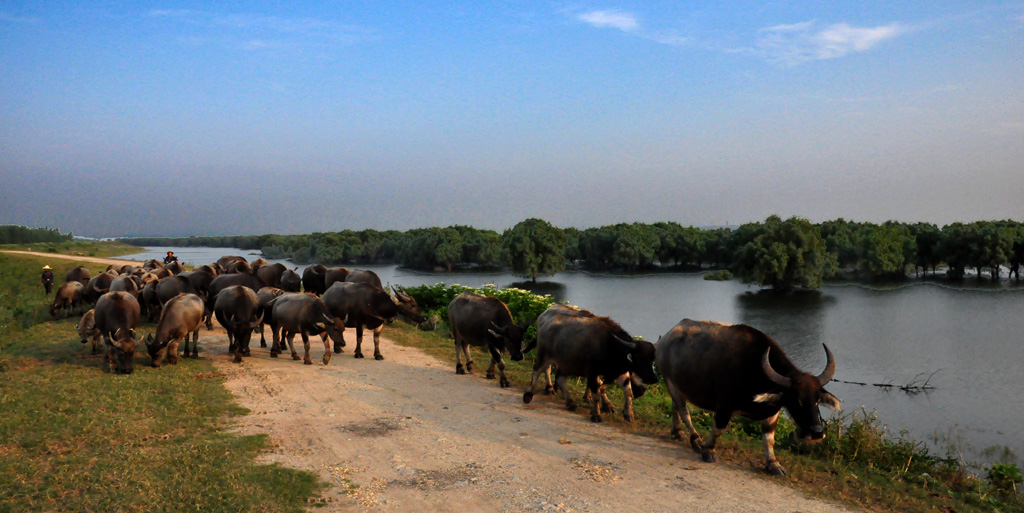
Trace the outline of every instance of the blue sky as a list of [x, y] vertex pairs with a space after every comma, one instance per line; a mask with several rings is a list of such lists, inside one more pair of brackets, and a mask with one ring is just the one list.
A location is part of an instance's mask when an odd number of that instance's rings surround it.
[[1024, 216], [1024, 2], [806, 2], [725, 3], [671, 2], [294, 2], [0, 2], [0, 224], [49, 225], [91, 236], [281, 233], [462, 224], [502, 230], [527, 217], [542, 217], [559, 226], [586, 227], [620, 222], [669, 220], [699, 226], [762, 220], [769, 215], [943, 223]]

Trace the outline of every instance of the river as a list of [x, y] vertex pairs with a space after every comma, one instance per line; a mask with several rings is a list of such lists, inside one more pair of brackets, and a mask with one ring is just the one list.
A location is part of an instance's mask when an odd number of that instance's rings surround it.
[[[613, 318], [630, 333], [654, 341], [682, 318], [749, 324], [772, 336], [800, 368], [817, 375], [826, 363], [822, 343], [826, 343], [837, 357], [836, 379], [868, 385], [833, 382], [827, 388], [843, 401], [844, 410], [873, 410], [894, 436], [905, 430], [909, 437], [925, 442], [939, 456], [962, 454], [969, 461], [993, 461], [1009, 451], [1024, 457], [1024, 322], [1024, 288], [1005, 282], [1001, 285], [975, 285], [973, 278], [956, 287], [944, 281], [914, 281], [898, 287], [876, 288], [854, 285], [829, 285], [817, 292], [783, 295], [759, 292], [758, 288], [735, 282], [704, 281], [701, 273], [641, 275], [598, 275], [581, 272], [563, 272], [532, 285], [508, 273], [422, 273], [391, 266], [363, 266], [378, 273], [384, 283], [412, 286], [442, 282], [477, 287], [487, 284], [527, 288]], [[146, 252], [121, 258], [139, 260], [162, 257], [171, 249], [184, 264], [210, 263], [225, 254], [241, 255], [253, 261], [260, 253], [229, 248], [149, 248]], [[873, 384], [906, 385], [929, 378], [934, 390], [914, 394]], [[287, 261], [280, 261], [290, 268], [305, 268]]]

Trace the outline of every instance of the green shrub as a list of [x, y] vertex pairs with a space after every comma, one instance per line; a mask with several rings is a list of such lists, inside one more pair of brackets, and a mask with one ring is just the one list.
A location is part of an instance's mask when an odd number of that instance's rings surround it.
[[481, 288], [472, 288], [457, 284], [447, 285], [443, 283], [432, 285], [405, 288], [406, 292], [416, 299], [419, 306], [430, 316], [436, 316], [442, 324], [447, 324], [448, 316], [448, 306], [455, 297], [464, 292], [470, 292], [486, 296], [494, 297], [504, 302], [509, 308], [514, 320], [518, 323], [525, 323], [528, 327], [524, 340], [524, 345], [536, 339], [536, 330], [535, 321], [540, 314], [554, 303], [554, 299], [549, 295], [537, 295], [523, 289], [513, 288], [498, 289], [492, 285], [487, 285]]
[[726, 269], [706, 273], [703, 277], [704, 280], [715, 281], [729, 281], [734, 279], [733, 275], [730, 271]]
[[1014, 464], [995, 463], [988, 469], [988, 478], [992, 486], [999, 491], [1016, 494], [1017, 490], [1017, 483], [1021, 483], [1024, 479], [1019, 468]]

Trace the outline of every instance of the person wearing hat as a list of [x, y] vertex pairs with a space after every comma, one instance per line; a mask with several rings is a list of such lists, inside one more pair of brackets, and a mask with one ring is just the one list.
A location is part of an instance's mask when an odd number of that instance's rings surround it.
[[174, 255], [172, 251], [168, 251], [167, 256], [163, 259], [163, 263], [166, 265], [178, 261], [178, 258]]
[[45, 295], [50, 295], [54, 281], [54, 275], [49, 265], [44, 265], [43, 270], [41, 277], [41, 283], [45, 290]]

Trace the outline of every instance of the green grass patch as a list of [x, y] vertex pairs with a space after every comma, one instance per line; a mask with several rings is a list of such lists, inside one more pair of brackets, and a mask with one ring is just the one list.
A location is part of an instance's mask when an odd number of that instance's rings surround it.
[[[177, 365], [155, 369], [147, 366], [149, 356], [139, 356], [132, 376], [109, 374], [103, 356], [91, 356], [74, 331], [75, 318], [51, 322], [38, 280], [39, 259], [0, 255], [0, 324], [15, 326], [15, 330], [3, 328], [0, 349], [0, 511], [304, 511], [310, 498], [317, 496], [325, 485], [312, 473], [257, 463], [256, 457], [270, 446], [265, 436], [243, 436], [228, 432], [232, 416], [246, 414], [223, 385], [223, 380], [210, 361], [185, 359]], [[78, 262], [51, 262], [58, 277], [63, 266], [74, 267]]]

